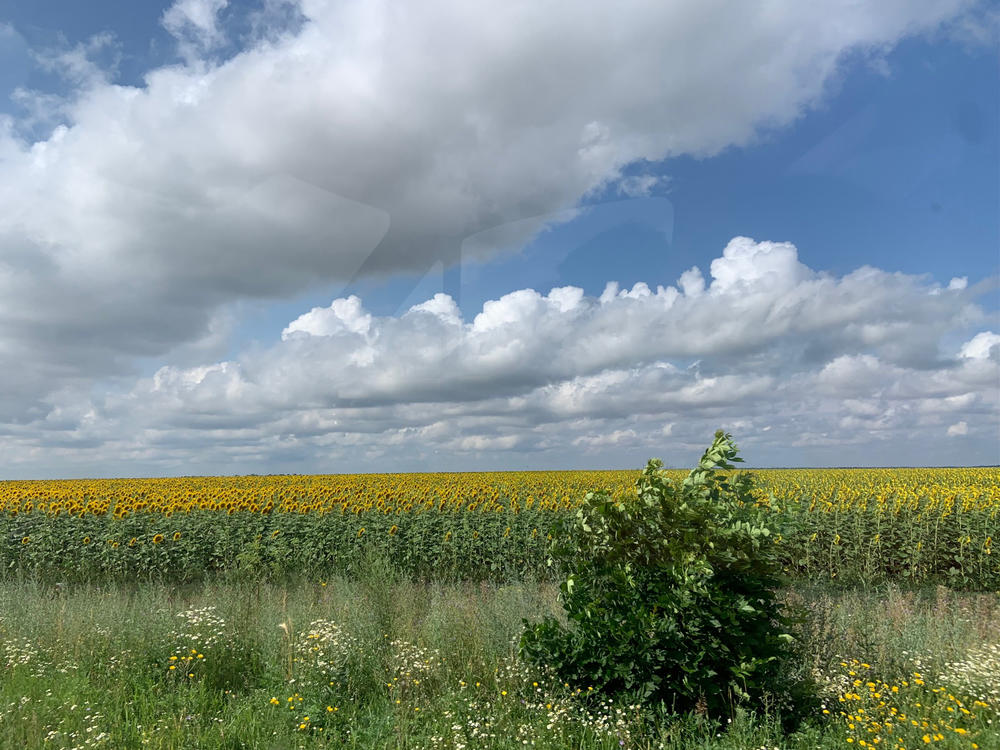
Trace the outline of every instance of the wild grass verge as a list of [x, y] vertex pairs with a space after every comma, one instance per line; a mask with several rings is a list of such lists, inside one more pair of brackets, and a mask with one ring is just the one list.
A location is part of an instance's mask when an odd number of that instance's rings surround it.
[[560, 612], [554, 586], [546, 584], [419, 584], [399, 580], [383, 570], [369, 570], [354, 579], [302, 580], [286, 584], [209, 580], [185, 586], [72, 583], [59, 585], [29, 579], [0, 582], [0, 748], [311, 748], [315, 747], [464, 748], [769, 748], [898, 747], [1000, 748], [1000, 702], [995, 677], [1000, 666], [1000, 594], [958, 594], [942, 588], [906, 591], [896, 587], [840, 591], [802, 585], [782, 593], [789, 606], [806, 612], [799, 631], [806, 657], [800, 667], [814, 678], [824, 705], [794, 734], [786, 736], [767, 701], [718, 723], [696, 713], [654, 717], [640, 707], [619, 705], [581, 686], [568, 686], [525, 666], [516, 656], [522, 621]]

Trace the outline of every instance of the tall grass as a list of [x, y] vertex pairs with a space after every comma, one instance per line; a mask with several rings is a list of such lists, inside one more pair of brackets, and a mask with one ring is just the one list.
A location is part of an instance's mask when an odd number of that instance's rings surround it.
[[[515, 656], [523, 619], [559, 612], [555, 587], [545, 584], [450, 584], [405, 582], [373, 563], [351, 579], [301, 580], [285, 584], [212, 579], [190, 585], [77, 583], [55, 584], [29, 579], [0, 582], [0, 748], [310, 748], [314, 747], [487, 748], [540, 747], [561, 748], [809, 748], [844, 747], [850, 731], [837, 699], [843, 663], [855, 659], [888, 683], [917, 671], [927, 675], [928, 690], [964, 659], [1000, 641], [1000, 596], [930, 589], [839, 592], [803, 587], [785, 592], [788, 605], [806, 613], [800, 629], [807, 657], [802, 665], [826, 692], [829, 714], [818, 714], [794, 735], [786, 736], [766, 703], [718, 725], [699, 716], [651, 716], [634, 707], [616, 706], [582, 687], [556, 684], [547, 675], [530, 672]], [[977, 718], [967, 736], [950, 732], [935, 746], [971, 748], [972, 736], [981, 748], [1000, 747], [1000, 715], [989, 725]]]

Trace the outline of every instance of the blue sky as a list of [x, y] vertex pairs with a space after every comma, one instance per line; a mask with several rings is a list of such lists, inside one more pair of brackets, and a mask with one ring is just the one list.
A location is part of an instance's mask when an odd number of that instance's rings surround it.
[[677, 466], [689, 462], [717, 426], [731, 430], [756, 465], [994, 464], [1000, 462], [1000, 77], [996, 12], [983, 3], [818, 4], [813, 8], [747, 5], [739, 18], [713, 3], [595, 5], [569, 23], [557, 6], [484, 6], [491, 23], [447, 1], [400, 13], [378, 2], [180, 0], [173, 3], [0, 2], [0, 196], [11, 209], [0, 222], [0, 359], [6, 360], [0, 427], [9, 477], [638, 466], [654, 454]]

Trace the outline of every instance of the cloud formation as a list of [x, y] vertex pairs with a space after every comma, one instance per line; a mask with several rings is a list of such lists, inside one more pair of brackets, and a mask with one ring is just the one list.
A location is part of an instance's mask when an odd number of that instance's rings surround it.
[[[17, 120], [0, 119], [0, 391], [0, 420], [22, 420], [42, 414], [52, 393], [129, 372], [137, 357], [166, 358], [180, 347], [211, 349], [235, 302], [287, 298], [325, 284], [458, 262], [462, 239], [500, 224], [516, 227], [521, 242], [539, 230], [548, 215], [574, 207], [587, 193], [618, 182], [627, 164], [685, 154], [705, 156], [751, 141], [763, 130], [787, 125], [821, 100], [848, 56], [879, 54], [904, 37], [937, 29], [971, 5], [963, 0], [782, 2], [764, 7], [712, 1], [562, 5], [530, 2], [497, 3], [489, 12], [450, 0], [412, 5], [301, 0], [298, 23], [259, 29], [282, 13], [259, 13], [243, 49], [221, 60], [212, 52], [228, 38], [222, 21], [231, 10], [224, 0], [177, 0], [161, 21], [178, 40], [183, 62], [149, 71], [143, 87], [120, 86], [94, 70], [85, 44], [64, 61], [77, 71], [75, 89], [60, 99], [30, 94], [36, 122], [62, 122], [40, 141], [25, 140]], [[540, 304], [525, 297], [503, 301], [485, 319]], [[655, 185], [632, 176], [619, 184], [623, 194], [644, 194]], [[495, 249], [471, 243], [465, 251], [486, 256]]]
[[[512, 290], [467, 317], [449, 295], [436, 295], [397, 317], [375, 317], [358, 297], [344, 297], [292, 319], [273, 346], [229, 356], [230, 330], [239, 303], [284, 300], [356, 278], [375, 278], [492, 256], [571, 216], [582, 200], [601, 190], [642, 197], [662, 188], [656, 178], [625, 172], [628, 165], [683, 155], [710, 156], [788, 125], [823, 101], [851, 59], [879, 57], [904, 38], [958, 25], [974, 3], [965, 0], [775, 1], [764, 6], [703, 0], [668, 3], [498, 3], [488, 12], [451, 0], [419, 4], [268, 0], [239, 37], [225, 23], [238, 11], [225, 0], [178, 0], [160, 19], [178, 44], [178, 62], [148, 71], [143, 87], [121, 85], [92, 59], [115, 46], [106, 34], [39, 61], [61, 71], [71, 88], [65, 95], [19, 90], [25, 117], [0, 116], [0, 431], [11, 467], [58, 472], [72, 466], [158, 472], [378, 466], [389, 453], [419, 469], [459, 460], [560, 465], [594, 456], [621, 463], [662, 443], [697, 446], [721, 423], [743, 430], [767, 452], [767, 434], [796, 434], [807, 463], [815, 446], [838, 445], [844, 461], [866, 458], [871, 441], [900, 439], [915, 427], [951, 438], [954, 453], [924, 452], [908, 462], [946, 462], [996, 429], [998, 340], [974, 302], [982, 284], [956, 278], [947, 287], [866, 266], [839, 278], [805, 267], [790, 244], [735, 238], [709, 267], [688, 269], [673, 285], [610, 286], [596, 299], [573, 287]], [[137, 382], [138, 363], [171, 363]]]
[[162, 14], [161, 24], [177, 41], [180, 55], [190, 63], [195, 62], [202, 56], [223, 44], [225, 40], [225, 35], [219, 23], [219, 14], [229, 5], [229, 0], [178, 0]]
[[[164, 367], [125, 392], [96, 401], [84, 413], [68, 411], [31, 428], [68, 441], [74, 451], [125, 452], [129, 460], [167, 466], [205, 461], [245, 469], [257, 462], [288, 461], [306, 467], [375, 468], [391, 455], [399, 468], [517, 465], [584, 466], [593, 461], [635, 463], [665, 446], [695, 450], [719, 425], [737, 432], [759, 463], [779, 464], [792, 450], [801, 463], [882, 463], [890, 455], [900, 464], [995, 462], [1000, 398], [1000, 335], [979, 328], [988, 320], [974, 302], [975, 286], [933, 284], [922, 278], [866, 267], [838, 278], [803, 266], [793, 245], [736, 237], [711, 264], [707, 281], [696, 267], [685, 273], [686, 287], [638, 284], [627, 290], [610, 282], [602, 295], [588, 298], [579, 288], [521, 289], [489, 302], [469, 321], [447, 295], [439, 294], [399, 316], [374, 317], [355, 295], [309, 311], [290, 322], [277, 343], [234, 360], [194, 368]], [[949, 351], [944, 345], [959, 333], [967, 338]]]

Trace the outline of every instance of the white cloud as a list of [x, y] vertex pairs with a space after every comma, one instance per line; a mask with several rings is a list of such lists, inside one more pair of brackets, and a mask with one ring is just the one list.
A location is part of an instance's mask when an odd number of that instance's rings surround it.
[[757, 242], [745, 237], [739, 237], [732, 240], [725, 249], [723, 257], [712, 261], [711, 274], [713, 278], [712, 291], [719, 294], [737, 291], [742, 287], [752, 290], [756, 286], [765, 284], [777, 290], [785, 290], [810, 279], [813, 275], [809, 269], [797, 261], [797, 249], [790, 243]]
[[961, 290], [966, 288], [968, 283], [967, 277], [955, 277], [950, 280], [948, 287], [950, 289], [957, 290]]
[[[700, 0], [678, 3], [586, 3], [569, 13], [561, 6], [528, 2], [498, 3], [488, 11], [451, 0], [409, 5], [308, 0], [299, 4], [300, 22], [252, 40], [225, 60], [216, 57], [226, 42], [226, 0], [179, 0], [163, 13], [162, 24], [178, 38], [186, 62], [148, 71], [144, 87], [113, 85], [79, 47], [59, 63], [75, 75], [80, 88], [57, 101], [30, 91], [34, 122], [65, 122], [42, 141], [24, 142], [11, 122], [0, 130], [0, 341], [0, 419], [21, 419], [44, 410], [52, 393], [132, 371], [136, 357], [162, 359], [178, 348], [207, 348], [236, 302], [287, 298], [334, 282], [457, 262], [465, 237], [479, 236], [467, 249], [482, 257], [497, 249], [486, 242], [498, 225], [505, 246], [517, 246], [552, 221], [563, 221], [584, 195], [606, 184], [641, 193], [653, 187], [646, 178], [621, 178], [628, 164], [686, 154], [705, 156], [754, 140], [761, 129], [784, 126], [818, 103], [847, 55], [887, 49], [906, 36], [935, 30], [970, 4], [962, 0], [862, 3], [839, 0], [807, 4], [787, 0], [764, 7]], [[523, 296], [506, 300], [484, 319], [516, 304], [552, 306]], [[694, 275], [681, 287], [693, 297], [698, 281]], [[268, 19], [288, 4], [267, 2]]]
[[960, 421], [948, 427], [947, 432], [947, 437], [964, 436], [968, 434], [968, 424], [964, 421]]
[[[800, 431], [805, 442], [843, 445], [945, 419], [965, 421], [970, 440], [989, 431], [996, 412], [996, 335], [984, 330], [965, 278], [941, 288], [916, 277], [863, 268], [838, 279], [805, 267], [789, 243], [734, 238], [710, 267], [624, 289], [613, 283], [595, 300], [576, 288], [512, 291], [465, 318], [452, 298], [440, 294], [397, 317], [375, 317], [356, 296], [339, 299], [292, 319], [274, 345], [227, 356], [235, 306], [243, 302], [280, 300], [359, 277], [420, 270], [517, 247], [549, 223], [569, 220], [582, 197], [606, 186], [632, 196], [655, 190], [651, 176], [626, 176], [628, 165], [680, 155], [708, 156], [793, 122], [821, 101], [849, 55], [882, 54], [906, 36], [935, 31], [971, 5], [963, 0], [779, 2], [762, 7], [714, 1], [589, 3], [573, 8], [527, 2], [498, 3], [491, 11], [447, 0], [411, 5], [304, 0], [299, 23], [263, 30], [232, 56], [227, 0], [178, 0], [161, 19], [176, 39], [184, 62], [149, 71], [143, 87], [116, 86], [92, 58], [114, 44], [106, 35], [48, 59], [77, 87], [65, 98], [22, 90], [30, 122], [0, 121], [0, 429], [13, 465], [87, 465], [113, 457], [155, 470], [202, 461], [253, 468], [260, 462], [369, 460], [391, 444], [423, 467], [435, 451], [516, 451], [525, 460], [550, 458], [580, 437], [621, 436], [606, 447], [658, 448], [668, 422], [672, 444], [699, 446], [718, 424], [767, 425], [768, 436]], [[268, 0], [258, 24], [277, 27], [288, 2]], [[854, 401], [858, 430], [840, 431], [843, 398]], [[958, 358], [938, 345], [945, 336], [968, 335]], [[54, 129], [37, 143], [19, 135], [46, 122]], [[135, 385], [137, 367], [171, 362]]]
[[997, 347], [1000, 347], [1000, 335], [996, 334], [991, 331], [980, 332], [960, 348], [960, 356], [964, 358], [977, 359], [986, 359], [997, 356]]
[[224, 42], [225, 36], [219, 25], [219, 14], [229, 5], [229, 0], [178, 0], [162, 13], [161, 24], [178, 42], [181, 55], [190, 61], [197, 60], [198, 55], [210, 51]]
[[449, 295], [442, 293], [437, 293], [431, 299], [413, 306], [407, 311], [411, 314], [428, 313], [435, 316], [444, 322], [449, 323], [457, 324], [461, 322], [461, 313], [456, 303]]
[[704, 278], [699, 268], [693, 267], [683, 273], [680, 278], [678, 283], [684, 295], [688, 297], [694, 297], [698, 296], [704, 291], [705, 283]]
[[[85, 41], [69, 47], [33, 51], [33, 57], [42, 69], [59, 75], [78, 88], [82, 95], [86, 95], [89, 91], [108, 85], [115, 72], [115, 67], [119, 61], [117, 55], [113, 55], [111, 61], [102, 65], [95, 62], [95, 57], [109, 51], [114, 52], [117, 46], [114, 36], [107, 31], [92, 35]], [[47, 100], [59, 108], [62, 115], [61, 101], [56, 98]], [[21, 89], [17, 92], [20, 97], [30, 96], [30, 92]]]
[[654, 175], [636, 175], [622, 178], [619, 182], [617, 187], [619, 194], [631, 197], [645, 197], [651, 194], [653, 190], [665, 182], [664, 178]]
[[[365, 337], [372, 325], [372, 316], [363, 310], [361, 299], [353, 295], [345, 299], [335, 299], [328, 308], [314, 308], [308, 313], [303, 314], [284, 329], [281, 336], [285, 341], [296, 333], [300, 333], [312, 336], [331, 336], [341, 333], [349, 333]], [[423, 304], [434, 304], [433, 300]]]
[[[314, 393], [332, 404], [341, 398], [386, 402], [443, 396], [472, 398], [525, 385], [543, 386], [547, 383], [673, 358], [727, 357], [746, 349], [770, 353], [773, 367], [823, 355], [829, 360], [822, 382], [833, 388], [863, 390], [873, 387], [885, 368], [938, 359], [937, 338], [969, 316], [967, 299], [957, 291], [924, 284], [919, 279], [867, 269], [838, 280], [814, 273], [800, 264], [794, 246], [735, 238], [711, 265], [712, 281], [705, 291], [688, 283], [685, 293], [660, 285], [654, 293], [645, 283], [617, 292], [611, 286], [600, 299], [585, 298], [581, 289], [570, 287], [551, 290], [547, 295], [526, 288], [487, 302], [470, 323], [464, 323], [445, 294], [417, 307], [431, 316], [373, 319], [355, 296], [303, 315], [284, 330], [290, 357], [306, 356], [313, 361], [334, 353], [339, 361], [350, 361], [363, 351], [364, 373], [343, 369], [323, 381], [324, 394]], [[256, 383], [278, 377], [264, 363], [247, 362]], [[284, 390], [297, 395], [300, 389], [288, 381], [290, 368], [281, 369]], [[314, 392], [318, 387], [307, 374], [303, 386]], [[423, 353], [418, 358], [407, 358], [410, 351]]]
[[[442, 293], [396, 317], [373, 316], [356, 296], [299, 315], [271, 347], [242, 354], [237, 360], [190, 368], [165, 367], [125, 392], [82, 405], [78, 394], [29, 427], [9, 428], [10, 455], [30, 462], [33, 440], [71, 456], [110, 454], [164, 468], [206, 461], [248, 471], [255, 461], [287, 470], [301, 461], [303, 470], [377, 468], [391, 455], [397, 468], [458, 468], [476, 466], [635, 464], [669, 449], [695, 452], [716, 427], [734, 429], [759, 463], [992, 463], [1000, 412], [1000, 359], [984, 355], [993, 333], [971, 334], [956, 357], [939, 348], [978, 315], [962, 289], [946, 289], [925, 279], [866, 268], [839, 278], [804, 267], [793, 245], [735, 238], [711, 266], [711, 284], [689, 295], [669, 286], [638, 284], [626, 291], [612, 285], [597, 299], [569, 286], [543, 294], [526, 288], [485, 303], [482, 312], [467, 322], [452, 300]], [[934, 430], [956, 439], [943, 446], [925, 439]], [[894, 331], [890, 340], [869, 333], [882, 327]]]
[[604, 434], [588, 435], [583, 435], [573, 440], [572, 444], [576, 446], [583, 446], [589, 448], [600, 448], [605, 446], [626, 444], [635, 442], [639, 439], [637, 433], [631, 429], [625, 430], [616, 430], [612, 432]]

